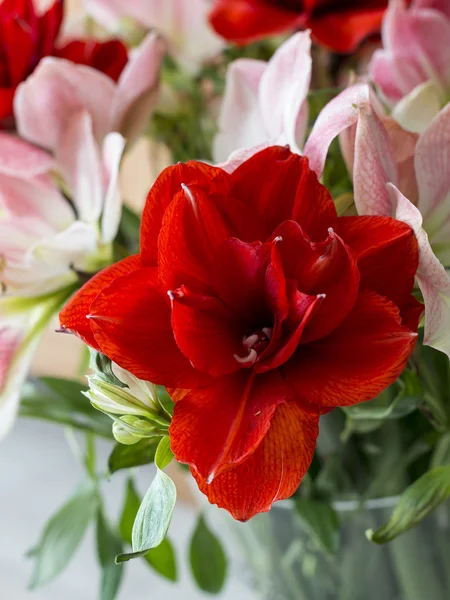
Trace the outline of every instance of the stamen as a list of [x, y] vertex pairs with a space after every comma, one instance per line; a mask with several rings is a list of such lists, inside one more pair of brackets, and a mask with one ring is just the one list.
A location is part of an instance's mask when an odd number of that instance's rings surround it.
[[283, 241], [283, 237], [281, 236], [277, 236], [273, 239], [273, 243], [276, 244], [281, 243]]
[[175, 290], [171, 290], [167, 291], [167, 295], [168, 295], [171, 301], [173, 301], [177, 299], [183, 298], [185, 295], [184, 291], [180, 288], [179, 288]]
[[234, 354], [234, 358], [235, 358], [237, 362], [244, 366], [252, 366], [256, 363], [258, 356], [258, 355], [255, 349], [250, 349], [249, 354], [245, 357], [240, 357], [236, 354]]

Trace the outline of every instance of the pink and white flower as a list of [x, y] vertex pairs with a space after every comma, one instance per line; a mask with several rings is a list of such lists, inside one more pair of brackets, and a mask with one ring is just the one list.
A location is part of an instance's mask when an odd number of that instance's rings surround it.
[[308, 119], [308, 109], [307, 96], [310, 84], [312, 63], [310, 53], [311, 41], [309, 32], [301, 32], [294, 35], [280, 47], [269, 62], [250, 59], [239, 59], [233, 62], [228, 69], [226, 90], [219, 119], [219, 131], [214, 142], [214, 157], [217, 162], [225, 162], [233, 152], [242, 149], [274, 144], [289, 144], [292, 151], [299, 153], [304, 141]]
[[217, 35], [209, 24], [208, 13], [211, 7], [211, 0], [129, 0], [125, 2], [121, 0], [86, 0], [86, 9], [97, 21], [111, 31], [120, 32], [122, 21], [125, 17], [132, 19], [143, 28], [157, 31], [166, 41], [170, 55], [182, 66], [191, 72], [195, 72], [204, 62], [217, 56], [225, 45], [224, 41]]
[[450, 172], [448, 168], [450, 157], [450, 104], [441, 111], [420, 136], [404, 130], [391, 118], [383, 114], [368, 86], [358, 85], [346, 90], [327, 105], [319, 116], [305, 147], [305, 154], [309, 156], [311, 166], [318, 174], [322, 172], [329, 143], [338, 133], [343, 132], [344, 150], [353, 175], [355, 204], [359, 214], [392, 216], [409, 224], [415, 232], [419, 243], [419, 267], [416, 278], [425, 302], [425, 331], [424, 342], [450, 356], [450, 276], [446, 268], [450, 268]]
[[373, 80], [377, 85], [384, 99], [392, 109], [392, 115], [404, 128], [414, 132], [423, 132], [432, 119], [448, 101], [450, 97], [450, 47], [448, 41], [450, 37], [450, 3], [446, 0], [413, 0], [409, 8], [404, 0], [391, 0], [384, 18], [382, 31], [383, 49], [375, 52], [370, 67], [370, 73]]
[[72, 63], [63, 59], [53, 58], [44, 58], [35, 71], [17, 90], [14, 105], [18, 134], [33, 143], [54, 152], [61, 137], [74, 113], [85, 110], [91, 117], [96, 143], [101, 144], [108, 133], [119, 132], [129, 141], [135, 139], [145, 126], [157, 102], [160, 70], [165, 45], [156, 34], [151, 33], [134, 52], [117, 83], [107, 76], [89, 67]]
[[[25, 380], [42, 331], [75, 289], [78, 278], [77, 272], [94, 272], [112, 260], [111, 243], [117, 233], [121, 211], [121, 199], [118, 184], [118, 172], [125, 141], [119, 133], [110, 133], [105, 137], [100, 151], [93, 134], [91, 116], [84, 109], [74, 113], [59, 137], [54, 156], [7, 133], [0, 133], [0, 271], [0, 438], [10, 429], [17, 411], [21, 388]], [[73, 203], [68, 202], [58, 184], [61, 180], [63, 189], [69, 193]]]

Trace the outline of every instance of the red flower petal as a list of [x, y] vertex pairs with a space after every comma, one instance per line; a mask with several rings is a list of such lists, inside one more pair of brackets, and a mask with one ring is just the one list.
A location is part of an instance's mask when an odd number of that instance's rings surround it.
[[91, 329], [91, 323], [87, 317], [90, 313], [91, 304], [101, 291], [115, 279], [140, 268], [140, 264], [139, 255], [134, 255], [110, 266], [94, 276], [78, 291], [61, 311], [59, 316], [61, 327], [75, 334], [79, 337], [86, 343], [97, 350], [100, 350]]
[[138, 378], [171, 387], [190, 388], [208, 380], [208, 376], [203, 376], [195, 371], [176, 345], [170, 322], [170, 307], [167, 297], [162, 294], [155, 269], [149, 268], [141, 268], [115, 280], [99, 294], [91, 305], [89, 318], [95, 339], [102, 352], [123, 368], [127, 369]]
[[173, 290], [184, 285], [196, 290], [207, 290], [211, 288], [212, 270], [215, 253], [221, 244], [229, 235], [227, 227], [210, 197], [207, 190], [202, 189], [193, 184], [180, 184], [184, 187], [177, 193], [165, 212], [158, 240], [158, 257], [159, 277], [164, 291]]
[[67, 44], [55, 50], [54, 56], [66, 59], [74, 63], [89, 66], [104, 73], [117, 82], [128, 61], [128, 53], [126, 48], [120, 40], [109, 40], [105, 42], [99, 42], [93, 39], [87, 39], [85, 40], [73, 40]]
[[344, 217], [339, 219], [339, 231], [344, 240], [353, 250], [356, 254], [361, 277], [361, 287], [370, 289], [390, 299], [402, 310], [404, 306], [411, 306], [411, 291], [414, 285], [414, 280], [418, 267], [419, 256], [418, 251], [418, 243], [413, 231], [407, 223], [387, 217], [366, 216]]
[[176, 341], [183, 354], [187, 357], [196, 369], [206, 372], [216, 377], [237, 371], [241, 366], [234, 356], [243, 354], [242, 340], [246, 330], [239, 329], [239, 325], [234, 314], [219, 300], [213, 297], [194, 294], [184, 288], [179, 296], [174, 296], [172, 303], [172, 325]]
[[302, 344], [326, 336], [339, 326], [354, 306], [359, 291], [360, 275], [354, 252], [330, 227], [327, 239], [321, 243], [311, 243], [305, 236], [299, 225], [292, 221], [286, 221], [273, 233], [282, 237], [279, 247], [285, 268], [286, 276], [295, 280], [300, 291], [311, 296], [324, 296], [323, 300], [317, 308], [302, 337]]
[[[230, 196], [239, 199], [249, 207], [253, 223], [246, 220], [243, 224], [243, 231], [239, 234], [240, 239], [251, 242], [257, 239], [265, 241], [282, 222], [288, 220], [295, 220], [313, 241], [322, 241], [328, 236], [328, 227], [334, 227], [337, 220], [336, 210], [328, 190], [320, 184], [315, 173], [309, 169], [307, 158], [291, 153], [289, 149], [275, 146], [265, 149], [254, 155], [235, 170], [231, 175], [232, 183]], [[249, 239], [249, 232], [254, 228], [256, 219], [261, 223], [257, 238]]]
[[179, 163], [164, 170], [153, 185], [148, 195], [142, 218], [141, 233], [141, 248], [142, 262], [144, 266], [157, 266], [157, 242], [165, 211], [174, 198], [182, 189], [182, 184], [189, 186], [194, 184], [202, 186], [204, 190], [212, 195], [219, 192], [227, 194], [229, 175], [221, 169], [199, 162], [192, 161], [185, 164]]
[[416, 344], [417, 336], [401, 324], [401, 320], [398, 309], [392, 302], [368, 290], [361, 293], [353, 310], [341, 326], [326, 338], [300, 347], [288, 363], [282, 367], [282, 373], [287, 382], [295, 389], [301, 400], [321, 406], [345, 406], [372, 399], [397, 379], [404, 367]]
[[217, 0], [210, 16], [210, 21], [217, 33], [226, 39], [241, 44], [245, 44], [269, 35], [283, 32], [300, 25], [303, 21], [300, 10], [294, 11], [283, 8], [264, 0]]
[[344, 5], [340, 10], [336, 9], [321, 15], [318, 9], [317, 16], [313, 15], [311, 19], [307, 22], [307, 26], [311, 28], [313, 36], [317, 41], [336, 52], [347, 53], [353, 52], [363, 40], [371, 35], [380, 31], [384, 13], [387, 7], [387, 0], [371, 0], [370, 3], [361, 1], [361, 7], [353, 9], [346, 9], [344, 1], [340, 0]]
[[287, 400], [285, 387], [277, 372], [255, 377], [250, 371], [241, 371], [232, 375], [215, 379], [211, 385], [190, 391], [183, 399], [176, 403], [172, 423], [170, 427], [171, 447], [178, 461], [189, 464], [200, 477], [209, 481], [245, 460], [257, 448], [269, 428], [271, 420], [277, 406]]
[[64, 4], [63, 0], [55, 0], [47, 12], [40, 16], [38, 22], [38, 32], [39, 36], [38, 51], [39, 56], [42, 57], [52, 55], [56, 40], [60, 31], [64, 15]]
[[267, 512], [275, 501], [288, 498], [295, 492], [309, 467], [313, 456], [318, 432], [318, 415], [305, 412], [296, 404], [289, 402], [279, 406], [271, 422], [269, 430], [255, 452], [240, 465], [217, 476], [210, 484], [192, 468], [192, 472], [201, 490], [208, 498], [210, 502], [224, 508], [237, 520], [246, 521], [261, 512]]

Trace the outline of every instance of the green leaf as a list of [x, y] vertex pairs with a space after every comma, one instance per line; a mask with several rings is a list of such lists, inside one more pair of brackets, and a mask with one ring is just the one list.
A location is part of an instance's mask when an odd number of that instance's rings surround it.
[[331, 554], [336, 554], [339, 549], [340, 538], [339, 533], [339, 521], [336, 513], [332, 507], [325, 502], [310, 500], [298, 497], [295, 501], [295, 505], [297, 513], [302, 525], [315, 540], [322, 549]]
[[100, 600], [114, 600], [118, 593], [124, 572], [123, 567], [119, 566], [115, 563], [115, 556], [123, 551], [122, 541], [105, 518], [103, 511], [99, 508], [97, 516], [97, 550], [102, 572]]
[[221, 544], [217, 537], [211, 532], [207, 525], [203, 516], [200, 516], [190, 544], [190, 564], [193, 575], [198, 586], [204, 591], [211, 593], [219, 593], [223, 587], [225, 582], [227, 571], [227, 559]]
[[145, 438], [132, 445], [117, 444], [114, 448], [109, 458], [108, 462], [109, 472], [112, 474], [122, 469], [127, 469], [148, 464], [153, 462], [155, 458], [156, 449], [161, 438], [155, 437], [150, 438]]
[[175, 554], [173, 547], [169, 539], [165, 538], [160, 545], [152, 549], [146, 554], [144, 558], [153, 569], [161, 575], [173, 582], [177, 581], [177, 572]]
[[112, 369], [112, 362], [109, 358], [95, 350], [89, 347], [90, 357], [89, 368], [99, 377], [104, 381], [119, 387], [125, 388], [127, 385], [120, 381], [115, 375]]
[[45, 527], [42, 536], [35, 554], [37, 559], [30, 585], [32, 589], [36, 588], [54, 579], [67, 565], [78, 547], [90, 522], [94, 517], [98, 507], [98, 501], [95, 488], [91, 486], [79, 491], [52, 517]]
[[431, 467], [435, 467], [450, 464], [450, 432], [447, 432], [440, 437], [436, 444], [431, 460]]
[[164, 436], [159, 443], [156, 451], [155, 458], [155, 464], [159, 470], [163, 470], [169, 465], [172, 460], [174, 456], [170, 448], [170, 440], [169, 436]]
[[[158, 547], [152, 549], [143, 557], [150, 566], [160, 574], [172, 581], [177, 581], [177, 570], [174, 550], [169, 540], [165, 538]], [[129, 479], [127, 485], [126, 496], [121, 518], [120, 527], [120, 531], [123, 539], [130, 544], [132, 543], [132, 535], [133, 525], [140, 506], [140, 499], [135, 487], [132, 479]]]
[[45, 377], [27, 382], [23, 388], [20, 411], [20, 416], [41, 419], [55, 423], [61, 424], [92, 433], [110, 439], [112, 438], [111, 423], [108, 417], [93, 408], [81, 392], [86, 391], [87, 387], [79, 382], [62, 379]]
[[369, 530], [365, 533], [371, 541], [380, 544], [388, 542], [392, 540], [417, 524], [430, 512], [450, 496], [450, 466], [440, 466], [427, 472], [404, 491], [388, 522], [375, 531]]
[[[162, 471], [158, 467], [156, 475], [140, 506], [133, 526], [132, 535], [132, 543], [133, 553], [119, 555], [116, 559], [117, 562], [123, 562], [140, 556], [144, 556], [151, 548], [155, 548], [164, 540], [171, 521], [176, 500], [176, 487], [172, 480]], [[166, 452], [163, 457], [167, 458]]]

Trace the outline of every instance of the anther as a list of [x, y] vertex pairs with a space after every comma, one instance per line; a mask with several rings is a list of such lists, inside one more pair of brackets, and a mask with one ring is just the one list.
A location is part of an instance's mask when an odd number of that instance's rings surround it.
[[185, 294], [182, 289], [178, 288], [177, 290], [171, 290], [167, 291], [167, 295], [168, 295], [171, 301], [182, 298]]
[[283, 237], [281, 236], [277, 236], [273, 239], [273, 243], [276, 244], [278, 244], [282, 242], [283, 241]]

